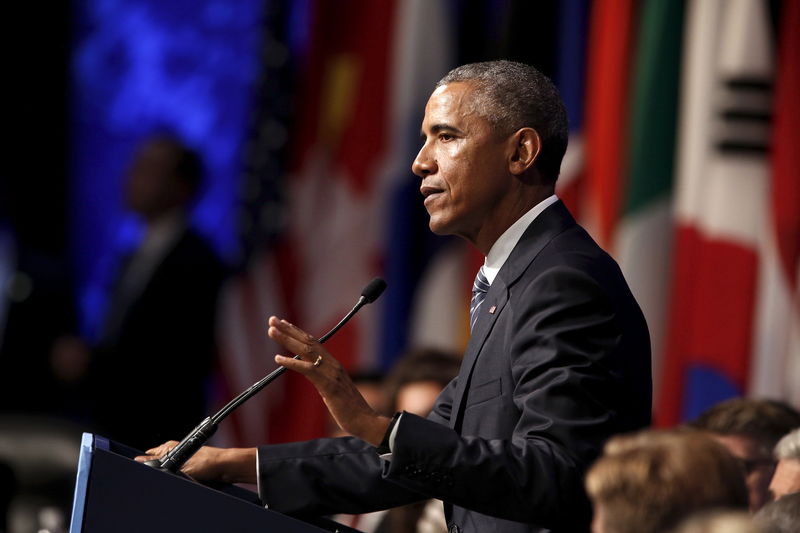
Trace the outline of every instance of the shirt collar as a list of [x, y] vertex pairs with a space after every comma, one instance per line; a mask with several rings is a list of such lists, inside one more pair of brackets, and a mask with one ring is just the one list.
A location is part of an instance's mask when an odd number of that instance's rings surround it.
[[166, 214], [154, 221], [148, 224], [144, 238], [138, 249], [137, 254], [146, 255], [156, 257], [163, 255], [178, 239], [182, 234], [187, 224], [185, 216], [183, 212], [179, 210], [175, 210]]
[[557, 195], [551, 195], [532, 208], [509, 227], [497, 240], [492, 246], [484, 261], [484, 273], [490, 285], [499, 271], [508, 258], [527, 228], [535, 219], [543, 211], [558, 200]]

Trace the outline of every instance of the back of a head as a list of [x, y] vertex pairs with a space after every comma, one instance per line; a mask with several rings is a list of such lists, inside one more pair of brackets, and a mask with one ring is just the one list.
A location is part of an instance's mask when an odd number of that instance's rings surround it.
[[748, 398], [740, 397], [721, 402], [704, 411], [699, 417], [690, 423], [691, 427], [708, 431], [721, 435], [736, 435], [745, 436], [758, 440], [771, 451], [779, 439], [794, 429], [800, 427], [800, 413], [787, 404], [775, 400]]
[[766, 505], [756, 513], [754, 520], [764, 533], [797, 533], [800, 529], [800, 493], [794, 493], [782, 497]]
[[455, 68], [437, 83], [436, 87], [458, 82], [467, 82], [473, 84], [475, 92], [475, 111], [489, 121], [497, 131], [505, 135], [510, 134], [524, 127], [533, 128], [540, 136], [542, 147], [534, 165], [547, 184], [555, 184], [568, 141], [568, 127], [566, 110], [558, 91], [550, 79], [533, 67], [522, 63], [502, 60], [467, 64]]
[[719, 444], [702, 432], [686, 430], [654, 431], [650, 430], [613, 438], [607, 443], [603, 456], [591, 467], [586, 480], [587, 492], [598, 510], [603, 533], [635, 533], [645, 531], [652, 533], [668, 531], [693, 512], [718, 508], [731, 509], [747, 509], [748, 496], [742, 471], [736, 460]]

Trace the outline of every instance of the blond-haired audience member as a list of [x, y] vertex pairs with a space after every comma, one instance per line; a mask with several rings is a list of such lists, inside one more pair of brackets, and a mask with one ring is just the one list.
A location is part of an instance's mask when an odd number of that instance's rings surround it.
[[650, 430], [614, 437], [606, 445], [603, 454], [587, 473], [586, 488], [594, 508], [593, 533], [659, 533], [669, 531], [694, 512], [715, 509], [746, 509], [749, 502], [741, 465], [723, 446], [704, 433], [697, 430]]

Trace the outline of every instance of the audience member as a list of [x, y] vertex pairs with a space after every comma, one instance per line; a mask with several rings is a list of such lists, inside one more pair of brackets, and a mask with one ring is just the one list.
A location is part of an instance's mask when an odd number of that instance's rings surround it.
[[394, 411], [406, 411], [424, 417], [428, 415], [442, 389], [457, 375], [461, 362], [461, 358], [451, 353], [433, 349], [418, 349], [409, 353], [397, 362], [387, 377], [386, 384], [390, 402], [394, 407]]
[[[381, 390], [389, 400], [385, 405], [389, 407], [388, 412], [404, 411], [424, 417], [428, 415], [442, 389], [457, 375], [461, 361], [460, 356], [433, 349], [419, 349], [410, 352], [399, 359], [386, 378]], [[425, 500], [417, 503], [363, 515], [339, 515], [335, 519], [368, 533], [447, 533], [442, 503], [438, 500]], [[357, 386], [364, 381], [354, 378]], [[373, 404], [365, 394], [368, 403]]]
[[[171, 136], [157, 136], [144, 141], [132, 162], [127, 177], [126, 199], [130, 208], [144, 220], [146, 227], [145, 237], [137, 249], [124, 261], [113, 289], [98, 345], [92, 354], [90, 372], [95, 398], [95, 417], [104, 435], [134, 447], [141, 447], [165, 437], [181, 438], [206, 416], [206, 383], [211, 373], [215, 352], [214, 326], [217, 294], [224, 275], [224, 265], [202, 237], [188, 225], [188, 211], [201, 183], [202, 163], [196, 153]], [[143, 409], [143, 402], [152, 397], [160, 398], [157, 409]]]
[[751, 512], [757, 511], [770, 499], [769, 487], [775, 468], [773, 453], [774, 448], [779, 439], [796, 427], [800, 427], [800, 414], [787, 404], [775, 400], [744, 398], [735, 398], [712, 406], [691, 423], [692, 427], [710, 432], [721, 443], [744, 464], [749, 496], [749, 507]]
[[747, 505], [747, 491], [740, 465], [723, 446], [702, 432], [690, 430], [646, 431], [615, 437], [606, 444], [603, 455], [589, 470], [586, 480], [587, 491], [594, 506], [593, 533], [659, 533], [668, 531], [695, 512], [714, 509], [745, 509]]
[[761, 529], [765, 533], [797, 533], [800, 529], [800, 492], [785, 495], [774, 501], [764, 506], [754, 517], [754, 521]]
[[[427, 417], [434, 405], [437, 398], [446, 385], [457, 376], [462, 359], [454, 354], [432, 349], [421, 349], [411, 352], [399, 360], [387, 378], [387, 389], [395, 412], [405, 411], [423, 417]], [[388, 527], [380, 530], [389, 533], [447, 533], [447, 527], [442, 504], [440, 500], [430, 499], [395, 508], [389, 510], [386, 520]]]
[[778, 463], [769, 487], [772, 498], [776, 500], [788, 494], [793, 493], [800, 492], [800, 429], [796, 429], [783, 437], [778, 443], [775, 448], [775, 457]]

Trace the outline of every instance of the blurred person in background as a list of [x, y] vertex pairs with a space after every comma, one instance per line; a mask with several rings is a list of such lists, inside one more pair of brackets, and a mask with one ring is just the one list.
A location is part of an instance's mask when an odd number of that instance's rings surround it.
[[[769, 486], [769, 490], [773, 499], [776, 500], [788, 494], [800, 492], [800, 429], [796, 429], [783, 437], [775, 447], [775, 459], [778, 461], [776, 469]], [[800, 527], [800, 520], [798, 523]]]
[[[397, 362], [387, 378], [388, 393], [395, 412], [407, 412], [423, 417], [427, 417], [441, 392], [458, 374], [462, 358], [454, 354], [433, 349], [420, 349], [411, 352]], [[434, 498], [395, 508], [389, 510], [386, 519], [387, 527], [378, 531], [389, 533], [447, 533], [447, 527], [442, 502]]]
[[[429, 414], [438, 396], [444, 388], [457, 374], [462, 360], [457, 355], [434, 349], [416, 349], [400, 357], [383, 382], [381, 390], [388, 401], [384, 402], [384, 412], [406, 411], [424, 417]], [[361, 515], [337, 515], [335, 520], [368, 533], [446, 533], [447, 529], [442, 504], [439, 500], [431, 499], [387, 510]], [[360, 385], [363, 381], [356, 378], [354, 382], [370, 405], [378, 411]]]
[[744, 465], [749, 496], [749, 507], [751, 512], [755, 512], [770, 500], [769, 488], [776, 464], [773, 453], [776, 443], [791, 430], [800, 426], [800, 413], [785, 403], [773, 400], [748, 398], [735, 398], [716, 404], [705, 411], [688, 425], [692, 427], [710, 432], [715, 439], [726, 447]]
[[614, 437], [606, 445], [603, 454], [590, 469], [586, 478], [586, 487], [594, 509], [592, 533], [660, 533], [669, 531], [693, 513], [716, 509], [746, 510], [748, 501], [744, 477], [739, 463], [726, 448], [703, 432], [690, 430], [645, 431]]
[[454, 354], [436, 349], [418, 349], [410, 352], [397, 361], [387, 377], [386, 386], [390, 401], [394, 407], [390, 412], [405, 411], [424, 417], [430, 413], [436, 399], [443, 389], [458, 373], [462, 358]]
[[[99, 433], [133, 447], [142, 447], [153, 441], [167, 437], [182, 438], [207, 415], [207, 388], [216, 355], [214, 328], [218, 293], [225, 274], [225, 266], [210, 246], [189, 224], [189, 211], [201, 185], [203, 167], [197, 153], [172, 136], [156, 135], [145, 140], [140, 146], [128, 169], [125, 196], [128, 207], [143, 219], [146, 234], [138, 247], [122, 261], [102, 324], [99, 340], [88, 358], [94, 417]], [[143, 408], [145, 401], [153, 395], [160, 399], [155, 411]]]

